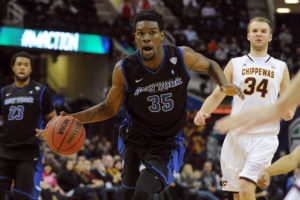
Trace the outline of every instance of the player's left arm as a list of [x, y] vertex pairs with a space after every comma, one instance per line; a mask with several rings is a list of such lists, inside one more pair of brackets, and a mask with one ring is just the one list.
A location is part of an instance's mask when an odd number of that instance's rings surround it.
[[202, 71], [207, 72], [210, 77], [220, 86], [221, 91], [227, 95], [233, 96], [234, 95], [240, 95], [242, 98], [242, 93], [239, 87], [228, 82], [224, 73], [219, 64], [213, 60], [209, 59], [201, 54], [188, 47], [184, 46], [180, 46], [182, 47], [179, 47], [182, 51], [184, 61], [187, 68], [193, 70], [198, 71]]
[[[49, 90], [46, 87], [42, 97], [41, 107], [42, 111], [41, 111], [44, 117], [47, 121], [47, 122], [51, 120], [53, 118], [57, 116], [57, 113], [53, 104], [52, 97]], [[46, 134], [45, 135], [45, 130], [41, 129], [36, 129], [37, 135], [41, 140], [45, 140]]]
[[[286, 65], [283, 73], [283, 77], [280, 85], [280, 96], [287, 90], [290, 85], [290, 78], [288, 68]], [[286, 121], [291, 120], [294, 116], [296, 108], [296, 106], [294, 106], [294, 107], [290, 109], [286, 112], [282, 113], [281, 118]]]

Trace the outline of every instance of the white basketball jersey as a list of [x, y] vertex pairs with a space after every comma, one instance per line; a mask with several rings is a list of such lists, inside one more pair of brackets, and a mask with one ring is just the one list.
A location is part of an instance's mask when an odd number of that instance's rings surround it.
[[[283, 75], [283, 72], [286, 65], [285, 62], [279, 60], [269, 56], [263, 58], [259, 58], [253, 57], [249, 55], [244, 56], [235, 58], [232, 59], [233, 69], [233, 84], [235, 84], [241, 88], [245, 96], [245, 100], [241, 100], [237, 95], [233, 97], [233, 106], [231, 115], [234, 115], [238, 113], [264, 106], [273, 104], [277, 101], [280, 89], [280, 86]], [[278, 134], [280, 126], [279, 121], [259, 126], [247, 131], [247, 133], [252, 134]], [[258, 116], [261, 113], [257, 113]]]

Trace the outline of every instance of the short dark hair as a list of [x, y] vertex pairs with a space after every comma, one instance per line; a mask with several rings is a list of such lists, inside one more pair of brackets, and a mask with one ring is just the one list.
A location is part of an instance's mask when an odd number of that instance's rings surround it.
[[157, 11], [158, 10], [152, 9], [145, 9], [147, 10], [143, 10], [136, 14], [134, 22], [134, 26], [136, 26], [137, 22], [142, 21], [155, 21], [159, 24], [158, 25], [161, 32], [164, 28], [164, 23], [162, 14]]
[[19, 57], [25, 57], [29, 59], [32, 65], [32, 57], [31, 56], [28, 52], [22, 51], [20, 52], [19, 52], [14, 55], [13, 56], [11, 60], [10, 67], [12, 67], [15, 63], [16, 58]]

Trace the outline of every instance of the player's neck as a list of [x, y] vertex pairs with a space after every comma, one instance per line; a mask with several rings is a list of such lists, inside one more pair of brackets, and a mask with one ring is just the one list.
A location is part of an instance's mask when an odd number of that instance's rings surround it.
[[163, 53], [163, 48], [161, 47], [158, 51], [158, 52], [154, 59], [149, 61], [147, 61], [143, 60], [143, 64], [148, 68], [153, 71], [156, 71], [160, 66], [162, 64], [164, 52]]
[[267, 46], [264, 48], [260, 49], [256, 49], [253, 47], [251, 47], [250, 52], [249, 54], [254, 57], [266, 57], [268, 54], [268, 48]]
[[17, 88], [22, 88], [26, 86], [30, 83], [30, 78], [27, 79], [27, 80], [23, 82], [16, 80], [15, 79], [15, 84]]

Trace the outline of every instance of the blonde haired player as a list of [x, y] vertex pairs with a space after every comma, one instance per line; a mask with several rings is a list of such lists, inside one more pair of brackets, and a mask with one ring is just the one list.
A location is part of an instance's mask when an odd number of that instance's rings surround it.
[[300, 104], [300, 94], [299, 90], [300, 82], [300, 70], [294, 78], [293, 77], [293, 82], [287, 90], [279, 99], [276, 103], [268, 106], [261, 107], [233, 116], [224, 117], [218, 121], [215, 126], [215, 130], [221, 133], [226, 133], [231, 130], [239, 128], [241, 133], [250, 128], [256, 126], [260, 125], [280, 119], [282, 113], [285, 113], [291, 109], [295, 109], [296, 106]]
[[[236, 84], [241, 87], [245, 95], [245, 99], [241, 100], [235, 97], [233, 99], [233, 104], [232, 115], [264, 105], [274, 104], [277, 100], [278, 94], [283, 92], [289, 85], [290, 79], [288, 69], [285, 63], [268, 55], [268, 44], [272, 39], [272, 25], [269, 20], [261, 17], [256, 17], [249, 21], [247, 38], [250, 43], [250, 54], [241, 57], [233, 58], [227, 65], [224, 72], [230, 82]], [[235, 134], [239, 130], [233, 130], [228, 133], [224, 142], [221, 153], [222, 183], [222, 189], [226, 191], [237, 192], [233, 195], [235, 200], [255, 200], [255, 192], [258, 175], [265, 167], [269, 166], [278, 145], [279, 122], [259, 126], [254, 129], [248, 129], [244, 134], [240, 135]], [[206, 99], [194, 120], [196, 125], [204, 125], [205, 121], [216, 108], [221, 103], [225, 96], [220, 91], [218, 86], [213, 93]], [[288, 112], [283, 116], [285, 120], [289, 120], [293, 117], [293, 112]]]
[[[285, 93], [283, 94], [275, 104], [268, 106], [263, 107], [233, 116], [223, 118], [217, 122], [215, 128], [218, 132], [225, 133], [230, 130], [240, 127], [240, 131], [241, 133], [251, 127], [263, 124], [280, 119], [281, 114], [291, 109], [300, 104], [300, 95], [299, 91], [300, 81], [300, 70], [294, 78], [292, 83]], [[269, 186], [270, 182], [270, 176], [280, 175], [291, 171], [297, 167], [300, 163], [300, 145], [295, 148], [295, 150], [290, 154], [285, 156], [278, 160], [270, 166], [263, 170], [260, 174], [258, 178], [258, 186], [262, 189]], [[285, 200], [291, 200], [300, 199], [300, 179], [298, 178], [295, 183], [295, 187], [292, 188], [285, 198]]]

